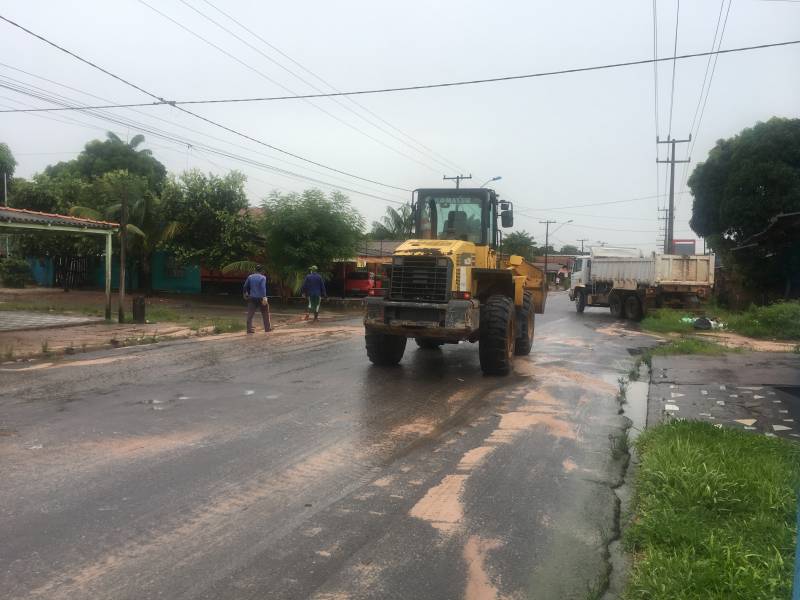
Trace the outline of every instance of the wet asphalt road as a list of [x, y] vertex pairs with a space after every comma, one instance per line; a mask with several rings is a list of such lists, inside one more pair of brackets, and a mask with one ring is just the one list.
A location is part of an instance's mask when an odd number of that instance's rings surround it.
[[56, 362], [0, 366], [0, 585], [4, 598], [90, 599], [409, 598], [451, 599], [518, 598], [583, 598], [599, 587], [607, 572], [606, 545], [615, 534], [617, 503], [613, 488], [620, 480], [624, 458], [612, 451], [613, 440], [626, 425], [616, 400], [617, 379], [631, 366], [629, 350], [649, 343], [599, 309], [578, 316], [564, 294], [550, 294], [546, 314], [538, 316], [533, 354], [516, 362], [514, 375], [503, 378], [481, 376], [476, 345], [447, 346], [441, 351], [419, 350], [412, 341], [399, 368], [375, 368], [366, 359], [358, 317], [290, 327], [248, 339], [239, 334], [87, 354]]

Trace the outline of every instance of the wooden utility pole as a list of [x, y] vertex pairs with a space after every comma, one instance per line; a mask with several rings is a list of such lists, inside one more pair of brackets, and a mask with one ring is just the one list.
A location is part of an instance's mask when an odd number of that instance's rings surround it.
[[657, 136], [657, 144], [671, 144], [671, 158], [667, 160], [656, 160], [657, 163], [666, 163], [670, 164], [669, 203], [664, 244], [664, 254], [673, 254], [674, 238], [674, 220], [675, 216], [674, 211], [675, 163], [686, 163], [690, 162], [690, 158], [683, 160], [676, 160], [675, 155], [675, 145], [678, 143], [686, 143], [691, 141], [691, 134], [689, 138], [684, 140], [669, 139], [661, 141]]
[[587, 239], [589, 238], [583, 238], [578, 240], [581, 244], [581, 255], [585, 254], [584, 253], [584, 242], [589, 240]]
[[545, 255], [544, 269], [545, 273], [545, 279], [547, 287], [546, 289], [549, 289], [549, 281], [547, 269], [548, 265], [549, 247], [549, 224], [554, 224], [558, 221], [550, 220], [545, 221], [541, 221], [538, 223], [547, 225], [546, 226]]
[[443, 180], [455, 180], [456, 182], [456, 189], [459, 189], [461, 180], [472, 179], [472, 175], [471, 174], [467, 176], [460, 175], [452, 177], [443, 176]]
[[127, 222], [128, 218], [128, 181], [126, 180], [124, 184], [124, 189], [122, 199], [120, 229], [120, 257], [119, 280], [119, 292], [118, 323], [125, 323], [125, 299], [126, 259]]

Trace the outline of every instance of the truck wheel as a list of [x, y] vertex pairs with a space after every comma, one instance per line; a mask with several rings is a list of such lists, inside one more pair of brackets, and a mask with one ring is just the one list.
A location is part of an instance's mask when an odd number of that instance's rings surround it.
[[415, 341], [419, 348], [433, 350], [438, 349], [442, 346], [444, 342], [428, 338], [416, 338]]
[[370, 361], [374, 364], [380, 366], [389, 366], [398, 364], [402, 358], [404, 353], [407, 341], [405, 337], [379, 333], [366, 333], [365, 338], [367, 354]]
[[514, 353], [521, 356], [530, 354], [533, 345], [535, 321], [535, 315], [532, 292], [525, 291], [523, 297], [523, 303], [521, 308], [516, 311], [517, 325], [521, 335], [515, 339], [515, 344]]
[[513, 302], [510, 298], [500, 295], [494, 295], [489, 298], [483, 307], [480, 319], [480, 331], [479, 354], [481, 369], [485, 374], [494, 375], [504, 375], [510, 372], [513, 359], [515, 342], [515, 308]]
[[584, 291], [578, 291], [576, 294], [575, 304], [577, 313], [583, 313], [585, 309], [586, 305], [586, 297]]
[[619, 319], [623, 317], [623, 303], [622, 299], [619, 294], [615, 293], [610, 294], [609, 302], [610, 310], [612, 317]]
[[634, 295], [629, 295], [625, 298], [624, 307], [625, 317], [633, 321], [640, 321], [642, 318], [642, 307], [638, 297]]

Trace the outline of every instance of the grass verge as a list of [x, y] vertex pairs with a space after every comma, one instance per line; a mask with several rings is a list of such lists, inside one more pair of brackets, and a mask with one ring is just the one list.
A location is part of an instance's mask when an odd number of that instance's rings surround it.
[[[767, 306], [753, 306], [746, 311], [736, 312], [710, 307], [706, 310], [707, 314], [715, 317], [727, 324], [727, 329], [743, 335], [756, 338], [767, 339], [800, 340], [800, 301], [780, 302]], [[694, 331], [692, 323], [684, 323], [681, 319], [688, 315], [685, 311], [673, 309], [658, 309], [649, 312], [641, 323], [642, 329], [657, 333], [667, 333], [671, 332], [684, 333]]]
[[679, 355], [683, 354], [694, 355], [717, 356], [733, 352], [741, 352], [742, 348], [732, 348], [708, 340], [690, 337], [681, 337], [681, 338], [644, 350], [634, 363], [628, 373], [629, 380], [636, 381], [639, 377], [639, 368], [642, 363], [646, 364], [648, 368], [652, 369], [652, 360], [653, 356]]
[[786, 441], [729, 429], [718, 429], [709, 424], [697, 422], [671, 422], [646, 431], [637, 439], [636, 446], [641, 458], [635, 484], [635, 517], [624, 537], [625, 546], [634, 554], [634, 564], [624, 598], [628, 600], [712, 600], [789, 598], [792, 584], [797, 502], [796, 491], [800, 482], [800, 446]]

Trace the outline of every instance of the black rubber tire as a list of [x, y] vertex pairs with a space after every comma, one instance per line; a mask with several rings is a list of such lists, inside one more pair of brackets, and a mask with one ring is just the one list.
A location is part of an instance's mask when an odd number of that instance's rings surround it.
[[640, 321], [643, 315], [642, 308], [639, 298], [636, 295], [630, 294], [625, 298], [624, 305], [624, 312], [627, 319], [634, 321]]
[[612, 317], [619, 319], [623, 317], [624, 307], [622, 298], [619, 294], [611, 292], [609, 299], [610, 310]]
[[516, 338], [514, 351], [515, 355], [522, 356], [529, 355], [533, 346], [535, 322], [535, 309], [533, 303], [533, 294], [529, 291], [525, 291], [523, 297], [523, 303], [521, 308], [516, 310], [517, 328], [522, 331], [522, 335]]
[[585, 309], [586, 305], [586, 297], [584, 291], [577, 291], [576, 294], [575, 304], [577, 313], [583, 313]]
[[402, 358], [405, 350], [407, 340], [405, 337], [379, 333], [366, 333], [365, 338], [367, 354], [370, 361], [374, 364], [380, 366], [388, 366], [397, 365]]
[[421, 349], [433, 350], [438, 349], [444, 344], [444, 342], [428, 338], [415, 338], [415, 341], [418, 347]]
[[489, 298], [482, 308], [480, 322], [479, 356], [481, 368], [484, 374], [491, 375], [507, 375], [511, 370], [513, 361], [515, 341], [515, 307], [513, 302], [510, 298], [500, 295], [494, 295]]

